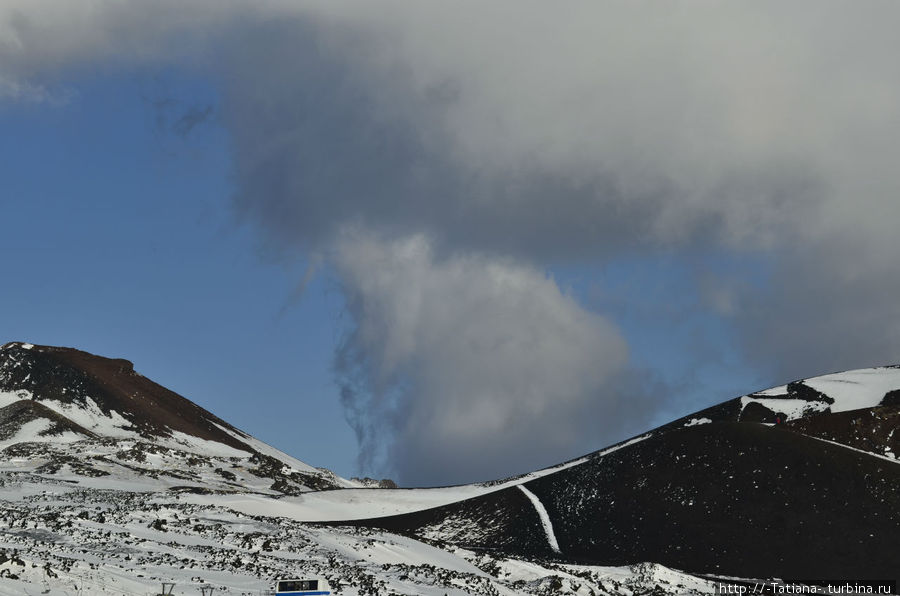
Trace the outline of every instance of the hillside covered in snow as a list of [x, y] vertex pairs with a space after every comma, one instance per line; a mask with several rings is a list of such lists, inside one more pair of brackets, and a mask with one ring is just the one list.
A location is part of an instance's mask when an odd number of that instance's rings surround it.
[[889, 578], [900, 571], [900, 373], [900, 368], [867, 369], [809, 379], [727, 401], [626, 441], [545, 470], [490, 483], [427, 489], [370, 488], [307, 464], [269, 446], [137, 373], [131, 363], [74, 350], [13, 342], [0, 349], [0, 594], [146, 594], [158, 592], [162, 582], [176, 582], [175, 594], [198, 594], [201, 586], [214, 586], [219, 594], [261, 594], [279, 577], [322, 576], [337, 594], [506, 595], [712, 593], [720, 578]]

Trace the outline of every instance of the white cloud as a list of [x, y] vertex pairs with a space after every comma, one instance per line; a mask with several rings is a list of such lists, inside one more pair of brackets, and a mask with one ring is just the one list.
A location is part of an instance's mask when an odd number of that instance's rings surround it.
[[55, 96], [42, 86], [34, 85], [12, 79], [8, 79], [0, 77], [0, 101], [9, 100], [17, 102], [32, 103], [41, 103], [60, 104], [65, 103], [67, 93], [60, 93]]
[[585, 310], [551, 279], [531, 267], [473, 255], [438, 258], [424, 235], [384, 241], [356, 232], [342, 235], [336, 260], [355, 327], [346, 339], [337, 364], [351, 409], [365, 412], [364, 418], [354, 421], [368, 454], [381, 445], [403, 481], [431, 482], [487, 479], [521, 470], [522, 462], [549, 464], [561, 458], [578, 455], [599, 433], [628, 423], [620, 418], [629, 406], [617, 402], [614, 386], [627, 364], [627, 346], [616, 328], [601, 316]]

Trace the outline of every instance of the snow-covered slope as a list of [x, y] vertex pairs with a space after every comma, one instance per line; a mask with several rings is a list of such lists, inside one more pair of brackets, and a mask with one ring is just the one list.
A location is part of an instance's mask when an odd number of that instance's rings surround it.
[[104, 358], [73, 349], [12, 342], [0, 346], [0, 447], [14, 447], [20, 455], [30, 454], [32, 463], [41, 462], [38, 468], [56, 473], [67, 470], [85, 477], [143, 478], [142, 482], [166, 488], [176, 484], [206, 490], [230, 490], [249, 488], [277, 494], [298, 494], [307, 490], [360, 486], [324, 470], [315, 468], [250, 436], [188, 400], [138, 374], [128, 360]]
[[[900, 393], [900, 367], [881, 367], [851, 371], [803, 380], [737, 398], [681, 419], [669, 425], [569, 462], [506, 480], [496, 482], [439, 488], [383, 490], [367, 489], [307, 493], [293, 497], [273, 499], [264, 495], [235, 495], [229, 498], [231, 508], [249, 514], [273, 511], [279, 515], [300, 521], [324, 521], [357, 520], [411, 513], [470, 499], [515, 486], [606, 456], [674, 427], [687, 427], [730, 420], [764, 421], [774, 423], [780, 417], [782, 422], [815, 417], [819, 414], [835, 413], [875, 407], [890, 399], [894, 392]], [[881, 455], [900, 458], [900, 431], [870, 451]], [[191, 499], [198, 503], [208, 502], [208, 497], [192, 494]], [[804, 434], [819, 436], [811, 429]], [[847, 445], [861, 446], [844, 441]]]
[[197, 594], [201, 586], [216, 586], [216, 594], [261, 594], [279, 577], [316, 576], [326, 578], [339, 595], [606, 595], [714, 593], [715, 584], [694, 574], [766, 577], [789, 574], [888, 572], [900, 568], [900, 443], [900, 369], [890, 367], [827, 375], [736, 398], [587, 456], [525, 475], [482, 484], [426, 489], [368, 489], [280, 452], [135, 372], [130, 361], [97, 357], [77, 350], [10, 342], [0, 350], [0, 594], [149, 594], [164, 581], [177, 583], [175, 594]]
[[890, 400], [891, 391], [900, 391], [900, 367], [879, 367], [832, 374], [798, 381], [745, 396], [740, 399], [742, 412], [751, 404], [758, 404], [775, 413], [784, 413], [783, 419], [791, 420], [823, 413], [835, 413], [874, 407], [882, 404], [886, 398]]
[[267, 593], [276, 577], [320, 577], [326, 579], [337, 594], [348, 596], [445, 596], [633, 595], [661, 586], [655, 594], [712, 594], [714, 583], [651, 563], [624, 567], [580, 565], [521, 559], [434, 544], [383, 531], [345, 527], [315, 527], [272, 516], [250, 516], [235, 512], [225, 504], [193, 505], [173, 494], [65, 487], [34, 475], [4, 475], [0, 493], [0, 595], [50, 594], [56, 596], [83, 594], [142, 596], [159, 592], [162, 582], [176, 583], [173, 595], [200, 594], [200, 586], [215, 587], [214, 594], [257, 596]]
[[471, 549], [481, 549], [568, 561], [623, 564], [647, 560], [698, 573], [750, 577], [870, 577], [900, 574], [900, 376], [897, 368], [883, 367], [797, 381], [781, 387], [737, 398], [685, 417], [619, 445], [526, 478], [521, 482], [501, 483], [466, 500], [402, 514], [348, 522], [358, 526], [388, 530]]
[[[652, 564], [618, 567], [588, 566], [493, 555], [366, 528], [309, 526], [299, 520], [340, 520], [423, 510], [495, 492], [583, 463], [579, 460], [531, 474], [494, 483], [437, 489], [391, 490], [364, 488], [282, 453], [134, 372], [131, 362], [94, 356], [74, 350], [10, 342], [0, 350], [0, 594], [145, 594], [159, 590], [162, 582], [176, 582], [175, 594], [195, 594], [201, 586], [215, 586], [217, 594], [259, 594], [271, 587], [274, 578], [310, 575], [326, 578], [339, 595], [409, 594], [434, 595], [633, 594], [661, 584], [671, 593], [710, 592], [710, 582]], [[345, 490], [312, 490], [350, 486]]]

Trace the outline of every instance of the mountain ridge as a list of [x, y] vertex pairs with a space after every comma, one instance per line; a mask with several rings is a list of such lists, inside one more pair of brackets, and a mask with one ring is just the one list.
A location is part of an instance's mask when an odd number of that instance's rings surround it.
[[[330, 523], [382, 529], [477, 550], [487, 549], [587, 564], [633, 564], [645, 559], [698, 574], [746, 577], [893, 577], [900, 571], [900, 464], [897, 458], [900, 421], [900, 408], [894, 401], [900, 381], [900, 370], [892, 366], [825, 375], [735, 398], [681, 418], [609, 448], [600, 450], [519, 483], [539, 499], [554, 529], [553, 540], [537, 531], [521, 532], [523, 526], [537, 527], [538, 510], [516, 496], [516, 486], [430, 509], [383, 517]], [[491, 511], [496, 523], [484, 525], [485, 511]], [[831, 395], [822, 390], [837, 384], [842, 389]], [[561, 555], [551, 548], [558, 539]]]
[[[884, 579], [900, 571], [900, 367], [880, 367], [814, 377], [727, 400], [610, 446], [548, 468], [492, 482], [424, 489], [376, 488], [373, 482], [352, 483], [276, 450], [135, 372], [130, 360], [98, 357], [78, 350], [12, 342], [0, 347], [0, 498], [7, 514], [0, 513], [0, 595], [4, 595], [5, 573], [22, 573], [3, 548], [15, 548], [31, 565], [48, 565], [59, 578], [82, 582], [99, 559], [106, 570], [144, 587], [147, 579], [213, 572], [242, 590], [265, 577], [319, 574], [348, 595], [398, 594], [571, 595], [699, 594], [716, 592], [714, 577], [773, 579], [779, 577]], [[128, 547], [111, 553], [107, 541], [112, 532]], [[122, 593], [108, 584], [96, 593]], [[49, 544], [65, 555], [48, 555]]]
[[136, 372], [132, 362], [119, 358], [107, 358], [72, 348], [44, 346], [21, 342], [9, 342], [0, 346], [0, 444], [36, 443], [33, 449], [47, 454], [53, 444], [92, 440], [113, 449], [116, 442], [129, 443], [122, 449], [96, 454], [93, 463], [104, 462], [97, 472], [109, 472], [106, 462], [130, 460], [131, 464], [146, 462], [148, 454], [160, 453], [164, 449], [182, 453], [184, 475], [190, 478], [191, 468], [203, 457], [213, 457], [224, 461], [237, 457], [247, 459], [246, 469], [252, 475], [273, 480], [270, 489], [278, 493], [295, 494], [304, 490], [359, 486], [326, 470], [316, 468], [261, 442], [187, 399]]

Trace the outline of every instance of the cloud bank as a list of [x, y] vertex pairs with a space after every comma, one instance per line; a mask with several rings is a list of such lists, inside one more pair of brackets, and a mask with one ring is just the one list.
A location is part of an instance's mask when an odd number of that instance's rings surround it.
[[613, 262], [627, 254], [690, 261], [698, 254], [748, 254], [768, 263], [770, 275], [741, 284], [712, 272], [697, 277], [697, 291], [711, 297], [710, 312], [733, 328], [747, 367], [780, 381], [839, 369], [900, 360], [900, 308], [892, 298], [900, 288], [895, 225], [900, 218], [900, 77], [897, 3], [871, 2], [865, 11], [844, 2], [654, 4], [643, 2], [575, 2], [560, 6], [537, 2], [383, 2], [93, 2], [6, 2], [0, 12], [0, 101], [38, 99], [67, 86], [80, 68], [180, 67], [201, 71], [216, 81], [223, 98], [215, 113], [232, 135], [238, 213], [257, 224], [275, 250], [325, 253], [345, 292], [351, 328], [336, 358], [347, 411], [372, 462], [383, 457], [411, 482], [433, 481], [438, 468], [461, 480], [476, 451], [448, 446], [469, 444], [478, 425], [509, 429], [493, 435], [497, 467], [535, 464], [529, 432], [549, 423], [543, 453], [603, 446], [616, 432], [600, 422], [593, 442], [583, 424], [587, 411], [635, 422], [640, 414], [621, 405], [623, 379], [634, 374], [623, 333], [608, 314], [592, 312], [543, 273], [548, 266]]

